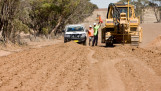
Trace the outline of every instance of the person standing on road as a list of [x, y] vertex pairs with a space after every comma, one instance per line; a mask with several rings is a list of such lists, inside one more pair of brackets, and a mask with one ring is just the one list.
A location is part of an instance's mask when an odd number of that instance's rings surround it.
[[101, 23], [99, 21], [98, 26], [95, 22], [94, 25], [94, 39], [92, 45], [93, 47], [94, 45], [97, 46], [98, 42], [98, 30], [101, 26]]
[[94, 31], [91, 25], [90, 24], [88, 32], [89, 40], [89, 47], [92, 40], [93, 43], [94, 35]]

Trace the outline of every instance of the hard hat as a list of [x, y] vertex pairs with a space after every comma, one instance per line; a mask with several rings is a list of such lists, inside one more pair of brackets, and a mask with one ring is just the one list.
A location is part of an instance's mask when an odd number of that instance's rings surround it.
[[95, 25], [96, 25], [96, 23], [92, 24]]
[[93, 25], [88, 26], [91, 28], [92, 26]]

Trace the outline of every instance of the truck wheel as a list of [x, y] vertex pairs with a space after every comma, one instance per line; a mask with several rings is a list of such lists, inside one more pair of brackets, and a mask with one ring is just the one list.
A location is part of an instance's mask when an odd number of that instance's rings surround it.
[[85, 42], [84, 40], [83, 45], [86, 46], [86, 41]]
[[106, 41], [106, 47], [109, 47], [110, 46], [110, 42], [108, 41]]
[[113, 47], [113, 41], [110, 42], [109, 40], [107, 43], [106, 41], [106, 47]]
[[107, 41], [106, 43], [106, 47], [110, 46], [109, 45]]
[[111, 47], [115, 46], [113, 44], [113, 39], [111, 42]]
[[64, 39], [64, 43], [68, 42], [66, 41], [68, 40]]

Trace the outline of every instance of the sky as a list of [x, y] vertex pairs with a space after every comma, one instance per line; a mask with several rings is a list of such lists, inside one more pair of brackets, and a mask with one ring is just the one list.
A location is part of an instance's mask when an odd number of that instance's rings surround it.
[[100, 8], [108, 8], [108, 5], [111, 3], [115, 3], [120, 0], [90, 0], [91, 2], [95, 4]]

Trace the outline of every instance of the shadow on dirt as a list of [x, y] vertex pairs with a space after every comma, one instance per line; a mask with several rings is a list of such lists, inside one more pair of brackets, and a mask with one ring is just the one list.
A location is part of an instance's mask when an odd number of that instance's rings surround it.
[[98, 47], [102, 47], [107, 48], [112, 48], [116, 47], [116, 45], [110, 46], [109, 46], [102, 45]]

